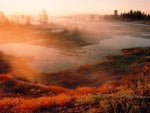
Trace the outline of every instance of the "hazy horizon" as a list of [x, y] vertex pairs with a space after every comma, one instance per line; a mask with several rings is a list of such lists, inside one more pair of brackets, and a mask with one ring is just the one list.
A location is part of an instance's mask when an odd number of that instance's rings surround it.
[[125, 12], [131, 10], [131, 9], [136, 10], [140, 10], [146, 13], [150, 13], [150, 9], [149, 7], [150, 1], [148, 0], [125, 0], [127, 1], [121, 0], [81, 0], [83, 1], [77, 0], [54, 0], [43, 0], [45, 1], [37, 0], [31, 0], [33, 1], [28, 0], [24, 1], [16, 0], [10, 0], [12, 1], [5, 0], [7, 1], [0, 0], [0, 10], [8, 15], [15, 14], [22, 14], [35, 15], [39, 14], [44, 8], [47, 11], [48, 15], [53, 16], [65, 16], [77, 14], [102, 14], [100, 15], [108, 14], [112, 14], [115, 9], [116, 9], [120, 12]]

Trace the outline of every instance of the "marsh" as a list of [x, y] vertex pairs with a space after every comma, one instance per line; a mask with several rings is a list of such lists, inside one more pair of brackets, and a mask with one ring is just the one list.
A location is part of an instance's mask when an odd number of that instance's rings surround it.
[[[34, 25], [34, 28], [28, 27], [18, 30], [18, 28], [15, 30], [2, 30], [0, 35], [6, 37], [5, 39], [1, 39], [0, 50], [5, 54], [9, 56], [13, 56], [13, 58], [9, 58], [9, 60], [12, 64], [15, 70], [13, 74], [14, 76], [30, 77], [38, 81], [37, 79], [42, 79], [39, 77], [35, 76], [40, 73], [48, 74], [55, 73], [68, 70], [72, 70], [76, 69], [81, 66], [89, 64], [92, 65], [103, 62], [107, 61], [106, 56], [113, 55], [120, 53], [120, 49], [135, 47], [146, 47], [150, 46], [150, 32], [149, 34], [150, 29], [150, 25], [133, 23], [121, 22], [96, 22], [86, 23], [75, 21], [77, 22], [70, 22], [69, 24], [65, 21], [63, 21], [63, 24], [58, 23], [55, 25], [45, 28], [40, 28]], [[83, 29], [83, 25], [85, 28], [87, 29]]]

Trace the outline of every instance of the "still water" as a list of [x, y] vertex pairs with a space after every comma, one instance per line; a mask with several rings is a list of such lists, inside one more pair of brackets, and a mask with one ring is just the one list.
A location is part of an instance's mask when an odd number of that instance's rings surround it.
[[[69, 50], [65, 50], [61, 48], [56, 48], [40, 46], [35, 45], [28, 43], [9, 43], [1, 44], [0, 47], [0, 51], [4, 52], [6, 54], [18, 56], [28, 57], [32, 57], [33, 60], [28, 63], [30, 67], [38, 72], [50, 73], [73, 68], [86, 64], [93, 64], [98, 62], [102, 62], [106, 60], [105, 56], [114, 54], [118, 53], [121, 49], [125, 48], [136, 47], [145, 47], [150, 46], [150, 32], [146, 31], [145, 32], [141, 30], [141, 32], [133, 31], [128, 34], [126, 33], [121, 34], [121, 35], [109, 33], [111, 31], [119, 32], [123, 32], [124, 30], [125, 29], [118, 30], [119, 29], [112, 25], [110, 26], [109, 24], [109, 32], [106, 33], [109, 34], [109, 38], [103, 39], [104, 40], [99, 40], [98, 43], [86, 46], [73, 49]], [[97, 34], [97, 38], [101, 38], [101, 35]], [[117, 30], [115, 30], [110, 27], [115, 27]], [[147, 37], [145, 39], [143, 35]], [[106, 28], [104, 31], [106, 32]], [[100, 32], [102, 33], [102, 29]], [[145, 28], [146, 26], [142, 27]]]

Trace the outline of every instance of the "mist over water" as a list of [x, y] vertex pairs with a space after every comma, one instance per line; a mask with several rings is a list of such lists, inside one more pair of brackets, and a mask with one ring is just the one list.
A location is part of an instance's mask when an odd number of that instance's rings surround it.
[[41, 45], [37, 45], [32, 42], [39, 40], [45, 42], [46, 42], [45, 38], [41, 37], [40, 39], [36, 39], [32, 38], [27, 41], [21, 42], [16, 42], [2, 43], [0, 46], [0, 51], [1, 51], [6, 54], [22, 57], [30, 57], [33, 59], [28, 62], [27, 63], [30, 68], [39, 73], [52, 73], [61, 71], [71, 69], [87, 64], [95, 64], [99, 62], [103, 62], [107, 60], [105, 56], [118, 53], [121, 49], [125, 48], [136, 47], [143, 47], [150, 46], [149, 31], [150, 30], [149, 26], [133, 24], [130, 25], [122, 22], [113, 22], [115, 23], [109, 22], [93, 22], [86, 24], [88, 23], [75, 22], [77, 23], [71, 22], [69, 23], [61, 22], [61, 27], [63, 26], [64, 28], [71, 29], [77, 28], [80, 31], [84, 32], [82, 35], [85, 39], [96, 40], [96, 43], [91, 44], [84, 46], [76, 47], [68, 49], [62, 47], [58, 47], [48, 46], [43, 44]]

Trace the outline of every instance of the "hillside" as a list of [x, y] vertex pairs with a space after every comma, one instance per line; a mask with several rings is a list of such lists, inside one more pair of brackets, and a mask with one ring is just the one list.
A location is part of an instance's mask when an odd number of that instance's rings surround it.
[[[50, 74], [48, 80], [45, 85], [39, 84], [35, 84], [19, 80], [11, 76], [11, 72], [12, 70], [10, 65], [5, 58], [5, 55], [1, 54], [0, 61], [1, 62], [0, 69], [0, 109], [1, 113], [126, 113], [130, 112], [141, 113], [149, 113], [150, 97], [150, 61], [150, 48], [148, 47], [146, 48], [139, 48], [123, 49], [119, 55], [112, 56], [108, 56], [109, 61], [102, 63], [98, 63], [94, 65], [88, 65], [82, 66], [75, 70], [71, 70]], [[105, 75], [107, 79], [100, 80], [100, 74]], [[98, 73], [95, 78], [91, 78], [94, 73]], [[45, 74], [41, 74], [42, 77], [46, 76]], [[111, 78], [108, 79], [109, 74]], [[50, 81], [56, 81], [53, 83]]]

